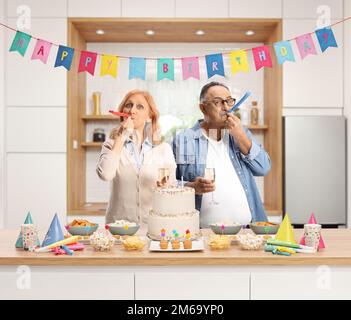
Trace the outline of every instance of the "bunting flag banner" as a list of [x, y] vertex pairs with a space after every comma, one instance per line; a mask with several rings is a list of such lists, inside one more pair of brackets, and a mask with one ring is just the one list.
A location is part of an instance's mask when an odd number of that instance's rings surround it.
[[274, 44], [275, 51], [278, 61], [279, 64], [282, 64], [287, 61], [295, 62], [295, 59], [293, 51], [291, 45], [289, 41], [282, 41]]
[[208, 78], [210, 78], [215, 75], [217, 74], [224, 77], [225, 76], [224, 71], [223, 57], [222, 54], [213, 54], [211, 55], [206, 55], [206, 60], [207, 72]]
[[263, 67], [272, 67], [272, 62], [269, 49], [269, 46], [261, 46], [252, 49], [254, 60], [256, 68], [256, 71], [260, 70]]
[[275, 52], [279, 66], [288, 61], [292, 62], [296, 62], [296, 49], [293, 50], [292, 41], [296, 42], [299, 53], [302, 60], [309, 55], [318, 55], [312, 34], [315, 34], [323, 54], [329, 47], [339, 48], [332, 27], [351, 19], [351, 16], [325, 27], [321, 28], [309, 33], [285, 40], [253, 48], [242, 49], [206, 55], [199, 55], [191, 57], [166, 57], [162, 58], [148, 57], [134, 57], [114, 55], [78, 50], [35, 37], [6, 25], [0, 22], [0, 26], [16, 32], [9, 50], [11, 52], [18, 51], [23, 57], [28, 49], [31, 39], [35, 39], [36, 43], [30, 60], [40, 60], [46, 65], [53, 46], [58, 47], [54, 67], [59, 67], [63, 66], [67, 71], [71, 71], [74, 54], [79, 53], [78, 73], [86, 71], [94, 76], [98, 56], [100, 60], [100, 76], [110, 75], [114, 78], [117, 78], [120, 59], [126, 59], [129, 63], [129, 72], [128, 79], [133, 79], [137, 78], [146, 81], [146, 74], [147, 60], [157, 60], [157, 81], [164, 79], [175, 80], [175, 72], [174, 68], [175, 60], [180, 61], [182, 66], [182, 79], [185, 80], [192, 78], [200, 80], [200, 59], [204, 59], [206, 64], [207, 78], [211, 78], [215, 75], [225, 77], [224, 62], [223, 55], [228, 55], [232, 76], [240, 72], [249, 72], [249, 54], [252, 54], [256, 70], [257, 71], [264, 67], [273, 67], [271, 52]]
[[192, 77], [196, 79], [200, 79], [199, 66], [199, 62], [198, 57], [185, 57], [187, 58], [182, 58], [182, 68], [183, 80], [187, 80], [188, 78]]
[[79, 64], [78, 73], [86, 71], [92, 75], [94, 75], [96, 62], [97, 58], [97, 54], [93, 52], [83, 51], [81, 51], [80, 59]]
[[335, 39], [334, 34], [331, 28], [329, 26], [328, 28], [324, 28], [316, 30], [316, 35], [320, 45], [322, 52], [324, 52], [327, 48], [331, 47], [335, 47], [337, 48], [338, 46]]
[[296, 38], [297, 47], [298, 47], [300, 53], [301, 59], [303, 59], [308, 55], [317, 55], [317, 53], [312, 39], [311, 34], [306, 34]]
[[239, 72], [241, 71], [244, 72], [249, 72], [249, 67], [247, 55], [246, 51], [242, 50], [237, 50], [239, 51], [231, 51], [230, 54], [230, 61], [232, 74], [234, 75]]
[[146, 60], [145, 58], [131, 57], [129, 60], [129, 79], [139, 78], [143, 80], [145, 80], [146, 68]]
[[157, 81], [167, 78], [170, 80], [174, 81], [174, 60], [169, 58], [163, 58], [157, 60]]
[[31, 35], [29, 35], [20, 31], [17, 31], [9, 51], [11, 51], [9, 52], [15, 51], [19, 52], [22, 56], [24, 56], [27, 49], [30, 41], [31, 39]]
[[74, 53], [74, 49], [72, 48], [60, 45], [58, 49], [58, 53], [57, 54], [55, 63], [54, 67], [64, 66], [67, 70], [70, 70], [71, 65]]
[[49, 42], [39, 39], [38, 39], [35, 47], [33, 51], [31, 59], [33, 60], [38, 59], [42, 61], [45, 65], [47, 62], [47, 61], [51, 48], [52, 44]]
[[101, 65], [100, 76], [109, 75], [110, 75], [115, 78], [117, 77], [118, 58], [117, 56], [107, 55], [102, 55]]

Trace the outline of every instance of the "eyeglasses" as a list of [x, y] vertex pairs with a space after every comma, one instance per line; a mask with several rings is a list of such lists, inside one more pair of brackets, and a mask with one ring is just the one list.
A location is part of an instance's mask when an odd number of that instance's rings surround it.
[[215, 98], [214, 100], [210, 101], [207, 102], [212, 103], [217, 107], [217, 108], [222, 106], [226, 103], [228, 107], [233, 107], [235, 105], [236, 99], [231, 97], [226, 99]]

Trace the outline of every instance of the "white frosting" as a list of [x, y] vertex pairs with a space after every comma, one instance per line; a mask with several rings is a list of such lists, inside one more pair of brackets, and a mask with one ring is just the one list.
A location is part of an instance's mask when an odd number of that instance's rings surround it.
[[148, 235], [150, 238], [159, 240], [161, 237], [161, 229], [166, 229], [166, 238], [173, 238], [172, 230], [176, 230], [180, 237], [184, 237], [186, 233], [186, 229], [190, 231], [191, 238], [196, 238], [200, 236], [199, 221], [199, 212], [195, 208], [195, 193], [193, 188], [167, 187], [169, 188], [157, 188], [153, 194], [153, 210], [150, 211], [148, 219]]

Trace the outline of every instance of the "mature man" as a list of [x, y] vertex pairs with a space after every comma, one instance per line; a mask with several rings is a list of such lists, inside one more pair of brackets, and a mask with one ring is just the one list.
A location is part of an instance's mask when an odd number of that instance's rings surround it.
[[[243, 127], [239, 118], [227, 111], [235, 105], [235, 99], [231, 97], [230, 91], [223, 83], [212, 82], [205, 85], [201, 90], [199, 106], [204, 116], [204, 120], [199, 120], [193, 128], [187, 129], [176, 136], [173, 142], [173, 150], [177, 164], [177, 179], [187, 181], [186, 186], [193, 187], [196, 193], [196, 207], [200, 212], [200, 223], [202, 228], [207, 227], [212, 223], [231, 221], [247, 224], [253, 221], [267, 221], [262, 202], [253, 176], [265, 176], [271, 168], [271, 161], [269, 156], [263, 148], [254, 140], [250, 131]], [[215, 181], [204, 178], [205, 168], [214, 168], [215, 176]]]

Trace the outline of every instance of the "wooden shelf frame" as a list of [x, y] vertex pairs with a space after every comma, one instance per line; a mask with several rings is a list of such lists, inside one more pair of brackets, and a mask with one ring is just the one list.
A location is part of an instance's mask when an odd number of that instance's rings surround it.
[[[68, 18], [68, 46], [75, 48], [77, 51], [86, 50], [88, 42], [96, 40], [95, 33], [96, 29], [117, 30], [111, 38], [99, 36], [99, 42], [121, 42], [127, 40], [131, 42], [261, 42], [269, 45], [282, 40], [282, 19], [276, 19], [151, 19], [135, 18], [131, 19], [121, 18]], [[67, 73], [67, 198], [67, 205], [68, 215], [104, 215], [107, 203], [86, 203], [86, 153], [88, 149], [101, 147], [101, 143], [86, 142], [86, 126], [88, 121], [114, 121], [119, 119], [111, 115], [92, 116], [86, 114], [86, 73], [77, 73], [79, 61], [79, 54], [75, 54], [72, 62], [71, 71]], [[251, 130], [261, 130], [264, 134], [264, 145], [272, 160], [272, 168], [270, 172], [264, 179], [264, 201], [267, 214], [272, 215], [281, 215], [283, 207], [282, 118], [282, 67], [278, 64], [272, 47], [270, 47], [274, 68], [264, 68], [264, 126], [247, 126]], [[190, 35], [178, 30], [198, 30], [200, 29], [210, 30], [206, 34], [206, 39]], [[159, 37], [154, 37], [145, 38], [140, 32], [152, 28], [158, 30]], [[243, 36], [242, 30], [256, 29], [255, 39]], [[171, 25], [173, 31], [169, 30]], [[123, 34], [123, 39], [119, 37]]]

